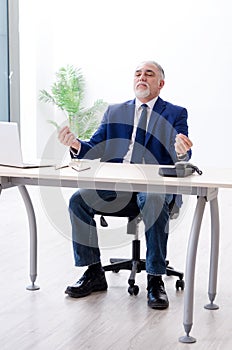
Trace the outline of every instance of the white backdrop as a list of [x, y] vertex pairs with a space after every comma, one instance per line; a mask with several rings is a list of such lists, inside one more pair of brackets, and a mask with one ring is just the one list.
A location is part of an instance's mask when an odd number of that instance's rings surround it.
[[[86, 81], [86, 105], [91, 105], [95, 99], [101, 98], [110, 103], [123, 101], [133, 98], [133, 75], [136, 64], [142, 60], [154, 59], [162, 65], [166, 74], [166, 84], [161, 93], [162, 98], [187, 108], [189, 113], [189, 135], [194, 144], [192, 161], [199, 165], [218, 166], [232, 166], [232, 158], [230, 154], [232, 137], [231, 133], [232, 121], [231, 91], [232, 79], [232, 42], [231, 38], [232, 26], [230, 6], [229, 0], [158, 0], [118, 0], [117, 2], [108, 0], [20, 0], [21, 100], [21, 112], [23, 151], [29, 156], [36, 155], [41, 156], [55, 129], [47, 123], [47, 119], [55, 119], [61, 122], [65, 119], [55, 109], [38, 101], [38, 93], [41, 88], [49, 89], [54, 79], [55, 72], [63, 65], [70, 64], [82, 68]], [[53, 138], [51, 149], [51, 154], [64, 151]]]

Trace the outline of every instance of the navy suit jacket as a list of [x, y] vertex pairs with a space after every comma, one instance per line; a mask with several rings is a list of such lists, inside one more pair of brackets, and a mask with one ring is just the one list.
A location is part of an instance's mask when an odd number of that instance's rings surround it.
[[[128, 150], [133, 130], [135, 107], [135, 100], [131, 100], [126, 102], [109, 106], [103, 117], [101, 124], [89, 141], [80, 140], [81, 144], [81, 149], [77, 158], [95, 159], [100, 158], [101, 161], [108, 162], [122, 162]], [[145, 163], [150, 164], [171, 165], [178, 161], [174, 146], [176, 134], [181, 133], [188, 136], [187, 111], [185, 108], [167, 102], [158, 97], [151, 114], [147, 129], [145, 145], [146, 149], [144, 156]], [[180, 207], [182, 203], [182, 197], [176, 194], [175, 199], [176, 206]], [[191, 149], [188, 153], [188, 160], [191, 156]]]
[[[80, 140], [81, 144], [81, 149], [78, 158], [82, 158], [95, 159], [100, 158], [101, 161], [108, 162], [122, 162], [128, 150], [133, 130], [135, 107], [135, 100], [131, 100], [126, 102], [109, 106], [103, 117], [101, 124], [89, 141]], [[165, 101], [158, 97], [151, 114], [147, 129], [145, 145], [146, 149], [144, 156], [145, 163], [150, 164], [172, 165], [176, 162], [177, 158], [174, 146], [176, 134], [182, 133], [188, 137], [187, 111], [184, 107], [177, 106]], [[191, 151], [188, 151], [188, 159], [191, 155]]]

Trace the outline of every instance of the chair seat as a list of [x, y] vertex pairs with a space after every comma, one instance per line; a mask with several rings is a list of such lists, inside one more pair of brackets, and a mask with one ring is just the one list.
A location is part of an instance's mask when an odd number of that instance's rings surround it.
[[[118, 217], [132, 217], [134, 218], [140, 214], [140, 211], [136, 201], [136, 193], [133, 193], [133, 194], [130, 201], [128, 202], [126, 206], [118, 211], [110, 212], [110, 202], [108, 202], [100, 209], [102, 210], [96, 210], [96, 214], [100, 215]], [[121, 204], [124, 205], [124, 202]]]

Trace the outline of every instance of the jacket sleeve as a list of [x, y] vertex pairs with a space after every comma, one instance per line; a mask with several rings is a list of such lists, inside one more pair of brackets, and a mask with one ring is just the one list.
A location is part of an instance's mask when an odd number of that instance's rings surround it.
[[[188, 136], [188, 122], [187, 124], [188, 115], [187, 110], [184, 108], [179, 107], [180, 109], [178, 113], [174, 123], [173, 126], [175, 130], [175, 131], [173, 134], [173, 138], [171, 142], [171, 152], [170, 152], [173, 156], [173, 158], [174, 162], [180, 161], [179, 160], [175, 151], [175, 145], [174, 147], [175, 142], [175, 138], [177, 134], [181, 133], [187, 136]], [[185, 160], [187, 161], [191, 158], [192, 152], [190, 149], [187, 153], [186, 158]]]
[[101, 158], [104, 153], [105, 146], [106, 132], [106, 128], [108, 116], [108, 112], [109, 106], [107, 110], [108, 111], [106, 111], [98, 128], [94, 134], [92, 136], [89, 141], [79, 140], [81, 144], [81, 146], [79, 154], [75, 155], [71, 154], [72, 158], [83, 159], [81, 158], [92, 159], [96, 159]]

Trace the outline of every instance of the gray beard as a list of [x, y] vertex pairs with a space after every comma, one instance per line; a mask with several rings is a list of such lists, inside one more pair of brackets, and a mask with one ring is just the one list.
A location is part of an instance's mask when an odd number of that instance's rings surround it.
[[148, 87], [147, 89], [142, 91], [140, 90], [135, 90], [135, 96], [138, 98], [144, 98], [148, 97], [150, 93], [150, 89]]

